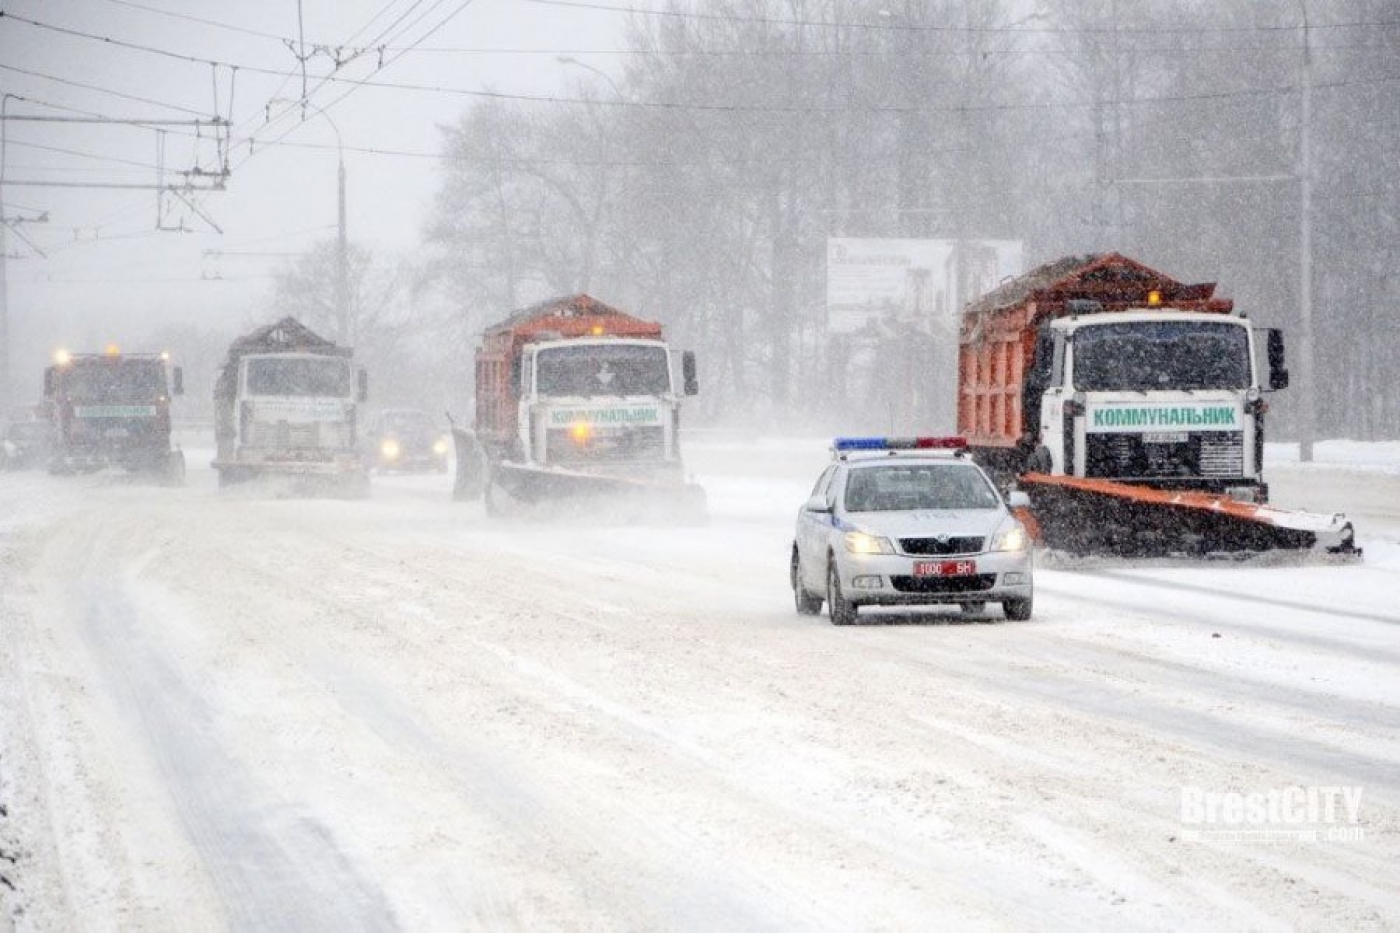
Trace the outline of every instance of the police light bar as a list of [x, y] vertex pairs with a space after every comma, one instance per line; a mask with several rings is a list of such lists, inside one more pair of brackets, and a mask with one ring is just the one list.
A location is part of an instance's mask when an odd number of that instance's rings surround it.
[[836, 452], [929, 449], [948, 449], [957, 450], [966, 449], [968, 445], [967, 438], [960, 436], [946, 436], [942, 437], [838, 437], [833, 440], [832, 447]]

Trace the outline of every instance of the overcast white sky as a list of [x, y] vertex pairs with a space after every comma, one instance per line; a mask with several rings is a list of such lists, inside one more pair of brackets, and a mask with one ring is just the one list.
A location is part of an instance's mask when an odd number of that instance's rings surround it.
[[[199, 197], [199, 205], [223, 234], [171, 200], [165, 222], [194, 231], [157, 233], [154, 191], [5, 186], [5, 215], [27, 217], [47, 211], [48, 223], [20, 227], [49, 257], [43, 260], [13, 234], [7, 236], [8, 284], [16, 394], [22, 398], [44, 362], [29, 357], [54, 345], [98, 344], [143, 332], [150, 318], [232, 322], [258, 319], [275, 270], [288, 258], [250, 253], [295, 251], [336, 232], [336, 133], [314, 112], [301, 124], [297, 108], [270, 127], [264, 120], [269, 100], [301, 96], [300, 64], [291, 40], [298, 36], [297, 0], [17, 0], [5, 3], [0, 25], [0, 86], [10, 114], [74, 116], [38, 102], [114, 117], [181, 120], [209, 114], [232, 115], [234, 147], [227, 190]], [[419, 45], [375, 74], [378, 56], [369, 52], [337, 73], [356, 79], [533, 94], [557, 93], [593, 76], [556, 58], [566, 53], [616, 74], [615, 58], [582, 53], [620, 45], [621, 14], [518, 0], [301, 0], [306, 46]], [[474, 100], [466, 95], [326, 83], [310, 99], [328, 109], [346, 148], [350, 239], [379, 248], [401, 252], [414, 248], [439, 177], [435, 159], [360, 153], [358, 147], [434, 154], [440, 147], [439, 125], [453, 122]], [[9, 121], [5, 179], [150, 185], [156, 179], [157, 137], [151, 129]], [[190, 139], [188, 127], [171, 127], [165, 138], [164, 164], [170, 171], [216, 165], [212, 143]], [[242, 66], [230, 87], [231, 70], [29, 25], [15, 17], [133, 45]], [[307, 63], [309, 89], [332, 70], [330, 52], [315, 52]], [[277, 139], [325, 149], [262, 145]]]

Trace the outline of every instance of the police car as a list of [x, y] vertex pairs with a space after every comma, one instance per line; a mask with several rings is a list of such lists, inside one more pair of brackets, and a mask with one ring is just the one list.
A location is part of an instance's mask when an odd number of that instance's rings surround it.
[[965, 455], [965, 438], [837, 438], [833, 443], [833, 462], [823, 471], [797, 517], [789, 574], [798, 613], [816, 616], [825, 601], [833, 624], [853, 624], [860, 606], [960, 605], [965, 612], [980, 612], [987, 602], [1001, 602], [1006, 618], [1023, 622], [1031, 617], [1033, 601], [1032, 558], [1028, 533], [1009, 509], [1030, 505], [1025, 492], [1012, 492], [1005, 501], [985, 473]]

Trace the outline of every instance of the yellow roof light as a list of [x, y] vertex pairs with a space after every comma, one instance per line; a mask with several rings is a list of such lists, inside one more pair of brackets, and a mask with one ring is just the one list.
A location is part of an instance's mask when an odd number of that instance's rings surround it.
[[580, 421], [571, 425], [569, 429], [570, 436], [577, 444], [584, 444], [589, 440], [592, 434], [592, 426], [588, 422]]
[[596, 336], [601, 336], [603, 333], [603, 329], [602, 325], [598, 324], [593, 324], [590, 330], [591, 335]]
[[1161, 291], [1154, 289], [1149, 291], [1147, 298], [1147, 304], [1152, 307], [1160, 306], [1162, 300]]
[[63, 366], [68, 365], [72, 360], [72, 356], [69, 350], [60, 348], [56, 350], [53, 357], [56, 365]]
[[120, 350], [118, 345], [114, 344], [108, 344], [105, 350], [106, 355], [111, 356], [116, 356], [120, 354]]
[[169, 362], [170, 358], [170, 354], [169, 351], [162, 351], [160, 355], [160, 360]]

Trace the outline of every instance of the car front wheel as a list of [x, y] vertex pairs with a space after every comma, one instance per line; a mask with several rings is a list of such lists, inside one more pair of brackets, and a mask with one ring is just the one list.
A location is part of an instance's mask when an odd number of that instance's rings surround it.
[[802, 583], [803, 575], [798, 549], [794, 545], [790, 569], [790, 579], [793, 590], [796, 610], [800, 615], [813, 616], [818, 614], [822, 608], [823, 600], [821, 596], [810, 594]]
[[1006, 619], [1013, 621], [1027, 621], [1031, 619], [1033, 606], [1033, 597], [1028, 598], [1007, 600], [1003, 602], [1003, 609]]
[[833, 557], [829, 560], [827, 594], [828, 609], [831, 621], [835, 625], [849, 625], [855, 622], [857, 614], [857, 607], [843, 597], [840, 586], [839, 576]]

